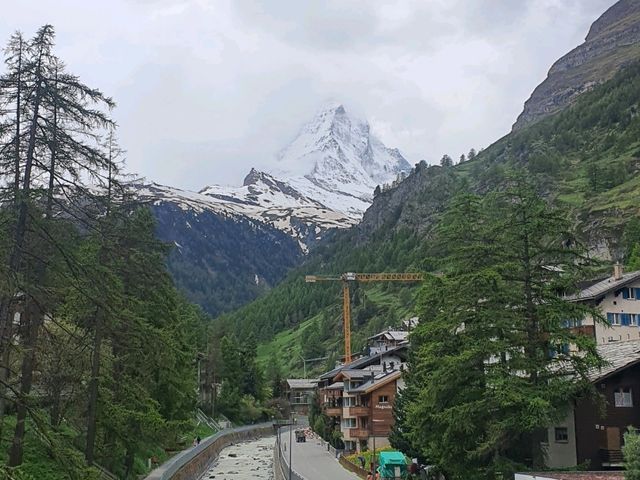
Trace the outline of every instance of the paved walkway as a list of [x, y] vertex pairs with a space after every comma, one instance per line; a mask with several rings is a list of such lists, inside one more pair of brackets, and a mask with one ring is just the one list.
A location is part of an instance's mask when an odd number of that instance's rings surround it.
[[[342, 467], [334, 455], [327, 451], [326, 447], [321, 444], [320, 440], [308, 438], [306, 442], [297, 443], [295, 440], [295, 432], [292, 439], [293, 450], [291, 451], [292, 465], [293, 469], [308, 480], [359, 480], [358, 476]], [[286, 428], [281, 428], [281, 440], [286, 447], [286, 452], [283, 447], [283, 452], [288, 463], [290, 450], [289, 441], [289, 430]]]

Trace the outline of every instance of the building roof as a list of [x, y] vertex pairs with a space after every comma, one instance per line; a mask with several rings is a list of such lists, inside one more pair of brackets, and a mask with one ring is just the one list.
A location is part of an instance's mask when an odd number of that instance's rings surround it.
[[361, 379], [370, 376], [380, 371], [379, 370], [363, 369], [345, 369], [338, 374], [350, 379]]
[[333, 390], [337, 389], [342, 390], [344, 387], [344, 383], [342, 382], [335, 382], [333, 383], [324, 389], [330, 390], [328, 389]]
[[620, 288], [633, 281], [640, 279], [640, 271], [624, 273], [618, 281], [612, 276], [596, 282], [584, 288], [576, 294], [567, 296], [568, 300], [578, 301], [587, 300], [594, 300]]
[[630, 340], [621, 342], [613, 342], [597, 346], [598, 353], [606, 363], [604, 367], [592, 371], [589, 375], [589, 379], [594, 382], [602, 380], [617, 373], [622, 370], [640, 362], [640, 340]]
[[286, 381], [290, 389], [314, 389], [317, 385], [319, 379], [287, 379]]
[[409, 345], [407, 341], [402, 344], [391, 348], [385, 351], [377, 353], [373, 355], [364, 356], [355, 360], [348, 364], [343, 364], [321, 375], [319, 380], [327, 380], [332, 379], [337, 376], [337, 374], [344, 370], [360, 369], [373, 364], [379, 361], [382, 355], [386, 355], [392, 353], [399, 353], [407, 350]]
[[378, 339], [382, 339], [390, 341], [396, 341], [398, 342], [406, 340], [409, 334], [409, 331], [397, 330], [393, 330], [389, 329], [368, 338], [370, 340]]
[[374, 376], [374, 378], [364, 383], [360, 386], [354, 389], [351, 389], [350, 392], [355, 393], [369, 393], [376, 390], [381, 387], [401, 377], [402, 372], [398, 370], [389, 372], [383, 372]]

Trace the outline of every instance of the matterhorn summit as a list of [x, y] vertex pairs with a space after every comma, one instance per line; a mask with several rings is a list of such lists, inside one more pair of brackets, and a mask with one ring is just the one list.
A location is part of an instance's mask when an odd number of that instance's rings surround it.
[[329, 208], [343, 213], [354, 219], [359, 219], [371, 202], [375, 186], [393, 182], [401, 173], [410, 171], [410, 165], [397, 149], [388, 149], [372, 132], [368, 122], [348, 113], [341, 103], [329, 103], [317, 113], [313, 120], [303, 126], [296, 138], [280, 152], [272, 174], [283, 179], [304, 195], [319, 201]]
[[323, 106], [311, 121], [305, 124], [293, 141], [276, 156], [274, 168], [267, 172], [252, 168], [241, 186], [208, 185], [196, 193], [154, 184], [142, 186], [139, 190], [140, 196], [156, 204], [169, 203], [185, 211], [202, 212], [206, 211], [232, 219], [257, 221], [283, 232], [295, 239], [303, 252], [320, 239], [326, 231], [338, 228], [347, 228], [358, 222], [371, 203], [375, 186], [392, 183], [400, 175], [410, 170], [410, 165], [397, 149], [389, 149], [372, 133], [369, 123], [347, 112], [342, 104], [333, 103]]

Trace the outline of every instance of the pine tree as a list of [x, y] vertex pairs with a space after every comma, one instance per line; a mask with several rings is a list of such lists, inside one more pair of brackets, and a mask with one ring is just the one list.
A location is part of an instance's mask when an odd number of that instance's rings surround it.
[[[402, 421], [404, 439], [409, 439], [415, 449], [446, 471], [453, 478], [496, 478], [518, 465], [541, 466], [540, 431], [563, 417], [570, 401], [579, 393], [591, 388], [585, 372], [600, 363], [593, 340], [565, 328], [565, 321], [582, 319], [588, 314], [601, 321], [600, 315], [590, 307], [564, 300], [561, 294], [574, 291], [584, 273], [586, 258], [583, 250], [572, 234], [566, 213], [547, 204], [523, 174], [511, 175], [508, 188], [482, 197], [467, 194], [455, 198], [440, 224], [439, 239], [447, 254], [443, 262], [447, 272], [443, 278], [433, 277], [425, 284], [420, 297], [421, 323], [412, 334], [413, 363], [408, 383], [408, 405], [404, 407], [409, 420]], [[568, 353], [563, 345], [574, 345]]]
[[449, 167], [453, 166], [453, 160], [449, 155], [445, 154], [441, 159], [440, 161], [440, 165], [443, 167]]

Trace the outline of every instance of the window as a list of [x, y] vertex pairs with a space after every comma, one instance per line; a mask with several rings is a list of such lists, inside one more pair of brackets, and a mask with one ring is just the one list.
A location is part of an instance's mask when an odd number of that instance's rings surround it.
[[629, 314], [630, 316], [629, 325], [632, 326], [638, 326], [638, 315], [636, 314]]
[[572, 328], [581, 327], [583, 323], [583, 319], [568, 319], [563, 321], [562, 323], [565, 328]]
[[622, 295], [623, 299], [628, 299], [635, 300], [639, 298], [640, 296], [640, 289], [636, 288], [626, 287], [622, 289]]
[[555, 442], [558, 443], [568, 443], [568, 429], [565, 427], [555, 427]]
[[616, 407], [633, 407], [632, 393], [632, 389], [628, 387], [624, 387], [622, 388], [618, 388], [614, 393], [614, 403]]
[[378, 403], [388, 403], [388, 397], [387, 395], [383, 395], [378, 397]]
[[609, 313], [611, 312], [607, 313], [607, 319], [611, 326], [612, 325], [621, 325], [621, 321], [620, 314], [616, 313]]
[[345, 418], [342, 420], [342, 424], [343, 428], [356, 428], [356, 419], [354, 418]]

